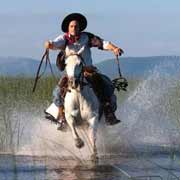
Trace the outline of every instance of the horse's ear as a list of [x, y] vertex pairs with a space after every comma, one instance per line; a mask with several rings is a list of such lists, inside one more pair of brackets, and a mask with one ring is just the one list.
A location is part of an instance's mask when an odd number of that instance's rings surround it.
[[79, 55], [81, 55], [82, 51], [83, 52], [85, 48], [85, 46], [81, 46], [83, 47], [76, 53]]

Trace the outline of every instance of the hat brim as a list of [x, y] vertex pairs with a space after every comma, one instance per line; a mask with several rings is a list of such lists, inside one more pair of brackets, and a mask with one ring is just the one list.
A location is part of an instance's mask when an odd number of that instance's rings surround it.
[[83, 14], [77, 13], [72, 13], [65, 17], [61, 25], [61, 28], [63, 32], [68, 32], [68, 27], [70, 22], [74, 20], [78, 21], [79, 25], [80, 32], [81, 31], [83, 31], [87, 26], [87, 21], [85, 17], [86, 16], [81, 15]]

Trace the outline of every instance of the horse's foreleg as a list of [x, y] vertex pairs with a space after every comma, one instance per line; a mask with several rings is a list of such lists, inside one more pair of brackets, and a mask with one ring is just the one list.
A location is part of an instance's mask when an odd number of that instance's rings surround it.
[[66, 119], [71, 130], [73, 137], [75, 141], [75, 144], [77, 148], [82, 148], [84, 146], [84, 142], [83, 141], [79, 136], [75, 127], [74, 122], [74, 117], [70, 116], [68, 117], [66, 117]]
[[97, 121], [98, 123], [98, 118], [96, 117], [94, 117], [90, 119], [89, 122], [89, 136], [91, 144], [93, 149], [93, 153], [91, 157], [91, 158], [93, 161], [97, 161], [98, 159], [97, 149], [96, 144], [96, 140], [97, 128], [98, 124]]

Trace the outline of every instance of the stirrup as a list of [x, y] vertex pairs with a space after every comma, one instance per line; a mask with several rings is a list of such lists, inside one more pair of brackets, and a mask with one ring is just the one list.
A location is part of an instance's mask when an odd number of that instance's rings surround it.
[[60, 122], [57, 128], [57, 130], [59, 130], [63, 132], [66, 132], [67, 130], [67, 124], [64, 122], [61, 123]]
[[65, 118], [62, 118], [58, 120], [58, 125], [57, 130], [63, 131], [63, 132], [67, 131], [67, 124]]

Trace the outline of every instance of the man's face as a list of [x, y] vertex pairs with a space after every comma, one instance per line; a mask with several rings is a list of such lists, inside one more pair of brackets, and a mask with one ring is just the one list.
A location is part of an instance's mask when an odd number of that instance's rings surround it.
[[69, 35], [75, 36], [79, 34], [79, 23], [76, 21], [74, 20], [70, 22], [68, 28], [68, 32], [71, 34]]

